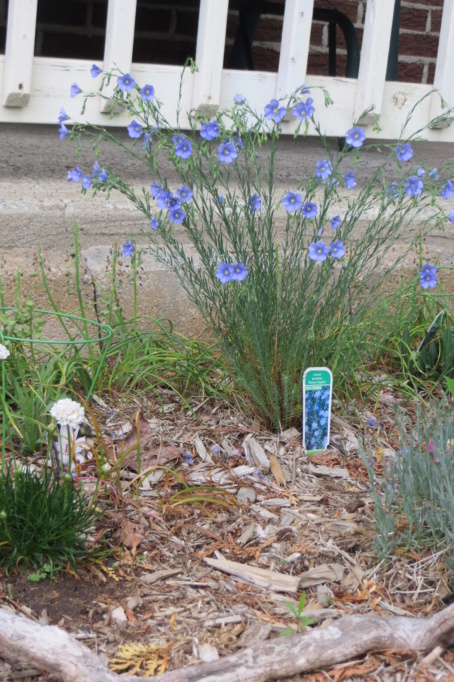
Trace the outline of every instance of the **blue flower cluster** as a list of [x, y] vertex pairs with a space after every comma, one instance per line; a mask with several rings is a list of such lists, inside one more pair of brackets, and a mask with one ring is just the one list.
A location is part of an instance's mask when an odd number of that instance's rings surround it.
[[98, 162], [94, 162], [93, 171], [91, 177], [89, 173], [84, 174], [82, 170], [77, 166], [68, 171], [67, 178], [68, 182], [78, 182], [82, 181], [82, 186], [84, 190], [89, 190], [95, 180], [96, 181], [101, 184], [105, 182], [108, 178], [108, 174], [106, 170], [99, 165]]
[[305, 443], [306, 449], [315, 450], [325, 449], [328, 444], [328, 434], [330, 401], [330, 386], [326, 386], [317, 390], [306, 390], [305, 395]]
[[437, 269], [435, 265], [425, 264], [419, 272], [421, 288], [425, 289], [432, 288], [436, 287], [438, 283], [437, 276]]
[[316, 261], [323, 262], [330, 256], [337, 259], [341, 259], [346, 253], [346, 248], [340, 239], [328, 245], [327, 245], [321, 240], [309, 245], [308, 249], [309, 259]]
[[[175, 191], [175, 196], [172, 191], [166, 189], [156, 181], [150, 187], [151, 196], [156, 200], [157, 205], [161, 211], [167, 210], [169, 222], [180, 224], [184, 221], [186, 215], [182, 208], [182, 204], [190, 202], [193, 196], [193, 190], [186, 185], [184, 185]], [[155, 217], [151, 217], [151, 227], [156, 230], [161, 222]]]
[[232, 281], [243, 281], [248, 275], [249, 271], [243, 263], [239, 263], [235, 265], [224, 262], [220, 262], [217, 267], [215, 274], [216, 278], [223, 284]]

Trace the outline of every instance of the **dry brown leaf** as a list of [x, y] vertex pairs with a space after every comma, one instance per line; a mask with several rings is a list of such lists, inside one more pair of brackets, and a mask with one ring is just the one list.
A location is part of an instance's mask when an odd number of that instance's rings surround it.
[[286, 480], [279, 461], [275, 455], [270, 456], [270, 465], [272, 473], [276, 479], [276, 483], [281, 487], [286, 487]]

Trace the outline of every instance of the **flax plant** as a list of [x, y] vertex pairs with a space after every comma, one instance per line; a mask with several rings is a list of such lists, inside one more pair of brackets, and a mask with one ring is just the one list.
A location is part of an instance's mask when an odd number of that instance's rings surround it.
[[[112, 141], [149, 168], [152, 185], [137, 192], [111, 169], [96, 162], [91, 174], [76, 167], [68, 172], [68, 181], [81, 182], [83, 191], [96, 193], [116, 190], [125, 195], [146, 218], [143, 231], [150, 239], [150, 252], [162, 263], [171, 268], [221, 344], [235, 381], [270, 425], [283, 429], [301, 416], [301, 378], [307, 366], [330, 366], [338, 393], [350, 375], [389, 334], [393, 319], [389, 311], [398, 301], [399, 291], [385, 299], [382, 288], [400, 259], [387, 265], [384, 258], [399, 237], [410, 232], [415, 221], [434, 227], [446, 223], [447, 215], [433, 200], [443, 183], [428, 169], [408, 164], [414, 154], [405, 132], [414, 111], [406, 121], [398, 145], [380, 144], [383, 161], [370, 177], [360, 178], [357, 168], [366, 139], [365, 129], [357, 125], [347, 131], [344, 150], [334, 153], [317, 123], [314, 101], [304, 86], [281, 100], [272, 100], [260, 115], [249, 106], [245, 97], [237, 95], [232, 107], [218, 112], [213, 120], [188, 112], [189, 130], [171, 129], [152, 85], [137, 85], [131, 75], [114, 71], [106, 74], [94, 66], [91, 74], [102, 82], [97, 93], [83, 93], [111, 100], [112, 107], [127, 109], [132, 120], [127, 127], [130, 144], [101, 127], [69, 119], [63, 109], [60, 113], [60, 139], [89, 136], [97, 152], [102, 141]], [[321, 157], [315, 168], [305, 168], [294, 186], [282, 189], [276, 183], [276, 156], [281, 152], [279, 142], [286, 114], [297, 119], [295, 136], [308, 134], [309, 126], [319, 134], [322, 145]], [[180, 187], [171, 186], [163, 172], [163, 160], [171, 160]], [[314, 96], [329, 106], [331, 97], [320, 87]], [[394, 172], [399, 171], [399, 182], [386, 186], [390, 171]], [[103, 88], [114, 79], [114, 93], [107, 96]], [[75, 83], [71, 95], [82, 93]]]

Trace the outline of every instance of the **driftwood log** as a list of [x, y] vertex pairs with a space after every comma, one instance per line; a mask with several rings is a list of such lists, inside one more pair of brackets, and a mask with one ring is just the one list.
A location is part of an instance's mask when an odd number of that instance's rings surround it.
[[374, 650], [400, 649], [417, 654], [427, 653], [437, 647], [447, 648], [454, 645], [454, 603], [428, 619], [415, 619], [404, 617], [383, 618], [375, 616], [345, 616], [326, 628], [263, 642], [214, 662], [198, 664], [151, 678], [125, 677], [110, 672], [97, 656], [63, 630], [55, 626], [43, 626], [5, 609], [0, 609], [0, 656], [9, 661], [22, 659], [42, 670], [54, 673], [64, 682], [136, 682], [145, 680], [149, 682], [264, 682], [314, 670], [326, 668]]

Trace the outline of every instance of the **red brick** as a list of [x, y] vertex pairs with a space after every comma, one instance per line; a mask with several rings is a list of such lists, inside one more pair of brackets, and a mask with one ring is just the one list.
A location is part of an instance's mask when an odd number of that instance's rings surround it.
[[407, 7], [401, 7], [400, 14], [400, 30], [405, 29], [425, 32], [426, 28], [428, 11], [426, 10]]
[[182, 66], [188, 57], [195, 58], [195, 54], [196, 42], [188, 40], [165, 40], [165, 36], [163, 40], [156, 40], [145, 38], [136, 38], [134, 42], [133, 57], [133, 62], [177, 65]]
[[172, 14], [171, 10], [156, 8], [152, 6], [144, 6], [138, 5], [136, 13], [135, 24], [135, 32], [142, 32], [147, 31], [155, 33], [167, 33], [171, 30]]
[[[307, 73], [311, 75], [316, 75], [329, 76], [329, 62], [328, 53], [315, 53], [313, 52], [309, 54]], [[336, 64], [336, 75], [341, 77], [345, 75], [346, 65], [346, 55], [337, 55]]]
[[419, 0], [420, 4], [421, 4], [432, 7], [439, 7], [443, 8], [444, 0]]
[[104, 36], [93, 36], [91, 37], [62, 32], [61, 33], [43, 32], [43, 38], [40, 52], [37, 56], [87, 59], [102, 60], [104, 52]]
[[177, 21], [175, 31], [176, 34], [180, 36], [188, 36], [196, 38], [197, 34], [198, 26], [199, 14], [198, 10], [193, 10], [187, 9], [185, 10], [177, 10]]
[[421, 62], [412, 63], [398, 62], [398, 81], [403, 82], [408, 82], [421, 83], [422, 81], [423, 70], [424, 64]]
[[333, 0], [315, 0], [314, 4], [314, 8], [325, 9], [336, 9], [346, 15], [353, 23], [357, 23], [358, 11], [358, 5], [360, 4], [358, 0], [341, 0], [337, 2]]
[[261, 46], [253, 45], [253, 53], [254, 65], [256, 70], [273, 72], [277, 72], [279, 63], [279, 52]]
[[310, 41], [310, 45], [320, 47], [322, 46], [322, 39], [324, 27], [324, 23], [314, 22], [313, 21], [311, 29]]
[[255, 37], [256, 41], [274, 42], [281, 43], [283, 22], [281, 18], [265, 16], [267, 17], [261, 17]]
[[418, 34], [401, 33], [399, 37], [399, 55], [409, 55], [421, 57], [429, 57], [436, 58], [438, 47], [438, 36], [420, 33]]
[[427, 81], [428, 84], [432, 84], [434, 83], [435, 67], [435, 63], [430, 63], [429, 65]]
[[434, 33], [440, 33], [442, 14], [442, 10], [432, 9], [430, 13], [430, 31]]
[[239, 25], [239, 17], [237, 12], [229, 12], [227, 20], [227, 33], [226, 31], [227, 38], [234, 38], [236, 37]]

